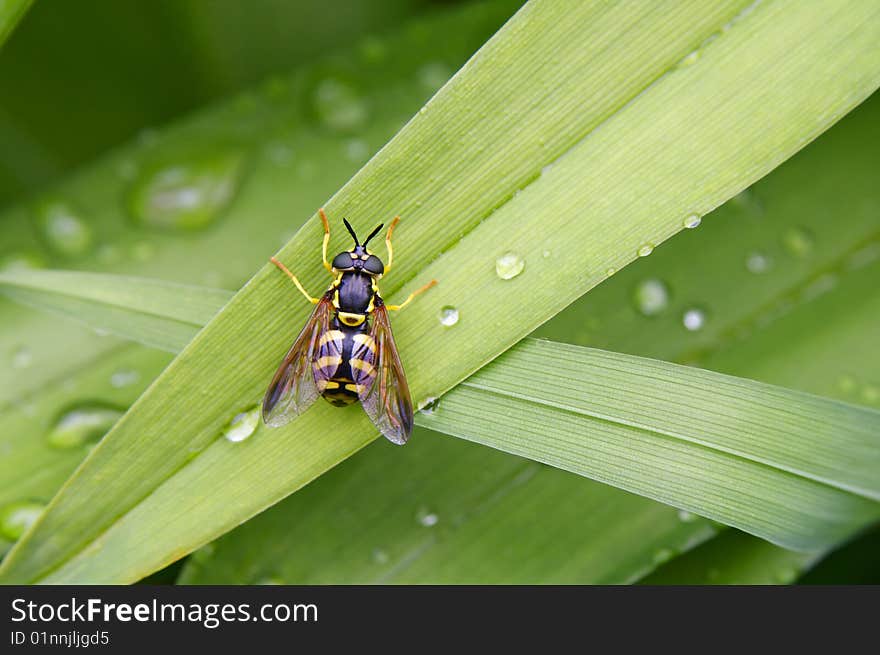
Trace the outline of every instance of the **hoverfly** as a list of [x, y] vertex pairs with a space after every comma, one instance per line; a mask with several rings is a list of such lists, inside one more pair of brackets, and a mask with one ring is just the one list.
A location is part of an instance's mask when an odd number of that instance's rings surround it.
[[331, 231], [324, 210], [319, 209], [324, 228], [322, 252], [323, 265], [333, 277], [331, 285], [320, 298], [314, 298], [307, 292], [294, 274], [272, 256], [271, 261], [289, 277], [304, 296], [316, 306], [311, 316], [281, 363], [263, 398], [262, 413], [264, 422], [271, 427], [284, 425], [303, 412], [321, 395], [334, 406], [345, 406], [359, 401], [369, 417], [383, 435], [395, 444], [404, 444], [409, 437], [413, 424], [413, 407], [407, 382], [392, 334], [388, 312], [402, 309], [418, 295], [436, 284], [435, 279], [412, 293], [399, 305], [385, 305], [376, 283], [391, 269], [393, 261], [392, 234], [400, 216], [391, 221], [386, 238], [387, 266], [367, 248], [368, 242], [383, 228], [380, 223], [361, 244], [348, 220], [342, 221], [354, 240], [354, 249], [341, 252], [329, 264], [326, 256]]

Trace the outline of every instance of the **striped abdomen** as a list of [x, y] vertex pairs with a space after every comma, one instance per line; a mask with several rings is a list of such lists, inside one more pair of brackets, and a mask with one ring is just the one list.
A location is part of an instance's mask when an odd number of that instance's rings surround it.
[[365, 321], [357, 326], [347, 326], [335, 318], [331, 328], [322, 337], [319, 343], [319, 351], [313, 365], [317, 389], [325, 399], [337, 406], [344, 406], [356, 402], [365, 394], [376, 375], [375, 366], [376, 357], [374, 340], [369, 333], [369, 322]]

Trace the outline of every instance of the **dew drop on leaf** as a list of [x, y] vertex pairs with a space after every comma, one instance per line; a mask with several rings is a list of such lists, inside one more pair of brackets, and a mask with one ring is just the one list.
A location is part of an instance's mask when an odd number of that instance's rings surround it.
[[427, 508], [423, 507], [418, 510], [416, 517], [418, 523], [424, 527], [433, 527], [439, 522], [439, 518], [437, 514], [430, 511]]
[[680, 68], [685, 68], [693, 65], [699, 60], [700, 56], [700, 50], [694, 50], [679, 61], [678, 66]]
[[95, 404], [83, 404], [64, 411], [53, 424], [47, 436], [47, 441], [50, 446], [63, 449], [74, 448], [89, 444], [97, 443], [113, 426], [123, 414], [121, 410], [107, 406]]
[[679, 520], [684, 523], [689, 523], [693, 522], [697, 520], [698, 516], [688, 511], [684, 510], [678, 510], [678, 516]]
[[746, 263], [746, 267], [749, 272], [756, 274], [760, 274], [766, 272], [770, 267], [772, 262], [766, 254], [758, 251], [754, 251], [747, 256]]
[[495, 265], [496, 273], [501, 280], [509, 280], [519, 275], [524, 269], [525, 263], [524, 259], [518, 254], [514, 252], [507, 252], [496, 259]]
[[701, 224], [701, 216], [697, 214], [690, 214], [684, 218], [683, 223], [683, 227], [687, 229], [693, 229], [697, 227]]
[[361, 163], [367, 160], [370, 153], [367, 143], [361, 139], [350, 139], [345, 145], [345, 155], [348, 160], [357, 163]]
[[34, 209], [36, 221], [39, 230], [46, 240], [51, 249], [60, 254], [69, 256], [85, 254], [91, 247], [93, 242], [93, 235], [88, 225], [68, 203], [57, 199], [49, 199], [38, 203]]
[[459, 312], [457, 308], [449, 305], [442, 307], [439, 313], [439, 320], [442, 325], [448, 327], [456, 325], [459, 320]]
[[314, 112], [319, 122], [324, 126], [336, 131], [351, 131], [364, 126], [368, 122], [369, 112], [367, 103], [351, 83], [335, 77], [327, 77], [318, 82], [314, 89], [312, 96], [312, 104]]
[[420, 84], [427, 90], [433, 92], [442, 87], [452, 75], [451, 69], [443, 62], [436, 61], [430, 62], [421, 67], [418, 72], [418, 79]]
[[223, 431], [223, 435], [228, 441], [237, 443], [243, 441], [252, 435], [255, 431], [259, 423], [260, 417], [260, 407], [255, 407], [240, 413], [233, 417], [230, 422]]
[[0, 536], [16, 542], [39, 517], [45, 509], [45, 505], [35, 501], [17, 501], [0, 507]]
[[636, 288], [634, 295], [634, 302], [638, 311], [645, 316], [654, 316], [662, 312], [668, 307], [670, 294], [668, 286], [661, 280], [654, 278], [649, 278], [641, 282]]
[[110, 378], [110, 383], [113, 388], [121, 388], [132, 385], [140, 379], [140, 375], [138, 371], [133, 369], [120, 369], [113, 373]]
[[145, 169], [132, 186], [129, 197], [129, 210], [136, 220], [145, 225], [156, 229], [188, 230], [204, 228], [216, 220], [232, 201], [239, 187], [244, 167], [244, 156], [238, 151], [226, 151], [212, 154], [167, 162]]
[[683, 313], [682, 320], [683, 326], [689, 331], [698, 331], [703, 328], [706, 320], [706, 316], [704, 311], [698, 308], [690, 308]]
[[646, 243], [639, 247], [637, 253], [639, 257], [646, 257], [653, 253], [654, 248], [654, 244]]
[[422, 401], [418, 403], [418, 411], [425, 415], [432, 415], [436, 411], [438, 407], [439, 399], [433, 396], [429, 396]]

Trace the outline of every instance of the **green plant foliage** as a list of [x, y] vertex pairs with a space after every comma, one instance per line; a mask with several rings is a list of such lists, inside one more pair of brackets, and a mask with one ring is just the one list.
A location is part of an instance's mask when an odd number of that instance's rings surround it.
[[[743, 529], [791, 548], [826, 549], [880, 514], [880, 506], [863, 499], [880, 500], [880, 453], [876, 438], [880, 422], [880, 413], [768, 385], [658, 361], [545, 341], [525, 340], [444, 396], [442, 410], [421, 414], [419, 424], [603, 481]], [[16, 285], [51, 296], [53, 305], [65, 304], [54, 299], [74, 297], [84, 315], [105, 319], [101, 309], [113, 306], [120, 329], [130, 328], [133, 338], [144, 339], [143, 316], [149, 316], [151, 333], [176, 335], [177, 326], [189, 326], [218, 312], [228, 294], [156, 281], [78, 273], [44, 273], [17, 276]], [[848, 491], [862, 498], [836, 492]]]
[[[34, 304], [82, 321], [97, 329], [123, 336], [147, 345], [178, 353], [232, 296], [231, 292], [156, 280], [67, 271], [37, 271], [0, 273], [0, 285], [7, 296], [26, 304]], [[166, 311], [168, 307], [174, 307], [173, 314]]]
[[4, 0], [0, 6], [0, 47], [2, 45], [15, 28], [18, 23], [30, 7], [34, 0]]
[[[370, 188], [373, 195], [357, 199], [369, 210], [371, 201], [382, 207], [390, 203], [414, 210], [406, 215], [419, 217], [416, 226], [423, 224], [423, 229], [411, 232], [411, 246], [426, 246], [412, 249], [429, 255], [432, 247], [443, 255], [423, 273], [431, 273], [433, 269], [447, 273], [443, 284], [451, 282], [451, 288], [461, 294], [462, 302], [455, 302], [463, 321], [447, 334], [454, 336], [448, 340], [452, 346], [459, 340], [478, 346], [464, 357], [454, 362], [451, 358], [443, 362], [433, 361], [430, 357], [412, 357], [415, 362], [414, 386], [427, 385], [428, 371], [437, 372], [433, 383], [437, 388], [421, 388], [423, 392], [439, 392], [469, 372], [555, 310], [604, 276], [611, 263], [618, 266], [632, 258], [637, 251], [644, 254], [659, 240], [678, 229], [681, 225], [693, 223], [692, 212], [698, 215], [771, 166], [838, 115], [875, 85], [871, 77], [857, 78], [868, 70], [858, 62], [859, 38], [853, 39], [846, 21], [853, 17], [853, 25], [859, 24], [859, 11], [842, 12], [833, 16], [823, 16], [821, 21], [794, 11], [786, 13], [776, 7], [766, 11], [761, 7], [731, 25], [697, 52], [697, 57], [687, 56], [689, 49], [676, 52], [683, 39], [657, 39], [658, 51], [650, 53], [646, 61], [659, 64], [661, 73], [665, 64], [681, 59], [685, 63], [677, 70], [662, 77], [634, 102], [626, 104], [626, 109], [615, 113], [621, 94], [614, 95], [621, 86], [611, 83], [610, 105], [598, 101], [596, 114], [578, 115], [576, 121], [567, 121], [561, 143], [553, 142], [548, 152], [549, 162], [558, 159], [552, 170], [544, 168], [544, 174], [514, 199], [510, 193], [522, 184], [516, 169], [508, 170], [511, 184], [500, 184], [492, 193], [484, 194], [477, 203], [473, 197], [473, 191], [484, 191], [478, 176], [469, 175], [468, 170], [493, 169], [492, 166], [484, 166], [492, 161], [482, 161], [489, 154], [503, 157], [494, 167], [493, 175], [504, 172], [505, 165], [515, 166], [518, 159], [506, 151], [504, 138], [492, 139], [493, 144], [500, 143], [502, 147], [484, 156], [477, 145], [465, 142], [461, 148], [446, 147], [442, 157], [432, 160], [429, 144], [419, 142], [420, 129], [432, 120], [432, 112], [438, 109], [441, 117], [449, 112], [445, 110], [455, 108], [456, 93], [467, 91], [467, 83], [481, 72], [481, 65], [491, 72], [492, 62], [509, 63], [503, 56], [477, 58], [456, 81], [427, 107], [426, 116], [417, 118], [397, 142], [388, 147], [339, 199], [343, 205], [346, 198], [355, 199], [358, 188]], [[154, 406], [167, 406], [163, 401], [172, 401], [168, 394], [173, 390], [168, 381], [175, 380], [182, 387], [189, 386], [182, 372], [196, 373], [199, 369], [198, 359], [211, 355], [216, 362], [221, 350], [237, 346], [241, 342], [234, 330], [242, 331], [244, 323], [235, 326], [236, 309], [239, 316], [250, 319], [260, 315], [263, 302], [271, 299], [260, 288], [268, 289], [280, 298], [282, 286], [276, 283], [274, 287], [261, 283], [266, 273], [232, 303], [230, 309], [223, 313], [166, 374], [166, 377], [149, 393], [133, 415], [124, 419], [115, 433], [95, 451], [86, 467], [93, 473], [101, 471], [101, 461], [113, 461], [114, 451], [119, 452], [126, 429], [135, 430], [137, 422], [156, 419], [149, 409], [151, 401]], [[512, 257], [500, 252], [490, 259], [487, 266], [480, 265], [482, 254], [491, 251], [492, 243], [523, 243], [527, 232], [533, 234], [535, 225], [542, 225], [552, 232], [554, 227], [568, 223], [572, 207], [579, 207], [570, 189], [584, 190], [583, 198], [601, 196], [595, 192], [598, 188], [607, 188], [611, 202], [604, 201], [588, 213], [582, 232], [595, 238], [596, 245], [579, 252], [564, 253], [555, 259], [564, 265], [565, 279], [572, 284], [569, 288], [554, 285], [554, 271], [550, 271], [548, 289], [554, 286], [567, 289], [559, 298], [539, 298], [534, 307], [513, 301], [517, 298], [532, 297], [529, 280], [537, 272], [545, 273], [540, 263], [543, 243], [535, 247], [531, 243], [511, 250], [514, 254]], [[448, 191], [439, 195], [448, 199], [448, 205], [442, 211], [451, 211], [453, 234], [458, 226], [466, 234], [458, 244], [433, 245], [431, 229], [438, 229], [430, 216], [442, 210], [435, 207], [418, 211], [418, 194], [414, 195], [401, 183], [403, 196], [392, 202], [399, 187], [393, 189], [381, 186], [381, 179], [388, 177], [381, 168], [396, 165], [411, 146], [419, 146], [419, 154], [426, 153], [421, 162], [409, 157], [419, 165], [412, 166], [413, 178], [421, 183], [425, 178], [422, 167], [431, 166], [436, 170], [441, 181], [437, 189], [431, 187], [435, 180], [425, 186], [427, 191]], [[769, 123], [762, 123], [764, 130], [749, 133], [748, 125], [736, 137], [745, 139], [739, 145], [744, 145], [750, 163], [741, 168], [731, 166], [730, 157], [725, 158], [725, 144], [733, 146], [714, 130], [724, 124], [727, 116], [753, 116], [758, 114], [750, 103], [769, 101], [775, 108], [781, 99], [780, 112]], [[251, 397], [264, 373], [256, 372], [270, 367], [271, 346], [258, 339], [259, 345], [247, 353], [252, 371], [245, 367], [235, 384], [222, 388], [208, 384], [204, 390], [217, 407], [222, 401], [228, 408], [234, 398], [247, 391], [246, 396]], [[660, 130], [675, 145], [672, 149], [664, 139], [662, 148], [664, 161], [680, 162], [684, 168], [675, 172], [680, 175], [693, 172], [692, 176], [684, 175], [689, 181], [688, 189], [673, 186], [666, 190], [664, 184], [671, 180], [652, 179], [644, 174], [651, 162], [649, 155], [643, 162], [629, 166], [612, 157], [610, 148], [614, 143], [615, 153], [620, 153], [624, 161], [635, 154], [637, 144], [640, 157], [651, 152], [651, 144], [660, 152], [660, 140], [652, 141], [652, 137], [659, 137]], [[489, 295], [499, 306], [524, 306], [527, 310], [516, 321], [493, 326], [498, 334], [484, 343], [473, 338], [479, 325], [472, 323], [469, 327], [464, 319], [485, 313], [485, 306], [476, 304], [477, 296], [485, 300]], [[39, 534], [52, 532], [52, 509], [34, 531], [18, 548], [18, 562], [30, 562], [28, 566], [34, 575], [56, 565], [47, 563], [54, 558], [53, 550], [59, 547], [59, 540], [40, 546]], [[217, 508], [227, 508], [229, 519], [217, 519], [217, 527], [204, 527], [205, 532], [222, 529], [223, 520], [233, 520], [232, 516], [244, 516], [255, 509], [254, 499], [246, 497], [244, 490], [227, 484], [225, 491], [230, 495], [220, 498], [209, 493], [206, 496], [199, 495], [199, 502], [213, 502]], [[311, 448], [288, 449], [294, 436], [279, 437], [280, 452], [300, 457], [297, 463], [304, 461], [304, 465], [297, 473], [305, 481], [310, 471], [319, 471], [327, 463], [334, 461], [325, 449], [322, 453]], [[758, 60], [768, 55], [792, 65], [781, 78], [786, 81], [779, 85], [777, 78], [770, 98], [750, 93], [752, 87], [761, 89], [771, 88], [767, 84], [761, 84]], [[818, 65], [820, 78], [823, 77], [822, 70], [844, 70], [856, 78], [831, 74], [827, 76], [832, 80], [829, 94], [829, 86], [825, 85], [820, 95], [818, 92], [808, 98], [800, 95], [795, 81], [806, 76], [799, 72], [798, 66], [814, 72]], [[789, 57], [789, 51], [778, 46], [785, 43], [786, 39], [795, 39], [795, 33], [800, 40], [813, 26], [824, 38], [818, 38], [818, 52], [823, 53], [816, 61], [801, 61], [801, 55]], [[708, 120], [704, 130], [677, 131], [671, 120], [663, 121], [663, 117], [693, 114], [694, 107], [708, 108], [710, 114], [718, 121]], [[126, 525], [118, 523], [65, 569], [75, 577], [88, 569], [81, 568], [82, 563], [88, 566], [89, 554], [104, 548], [107, 553], [108, 541], [112, 541], [113, 536], [126, 534]], [[408, 324], [417, 325], [417, 319], [427, 317], [435, 313], [430, 303], [408, 313], [413, 319], [401, 319], [400, 343], [409, 345], [417, 354], [420, 352], [414, 345], [420, 342], [418, 331], [408, 330]], [[72, 536], [74, 527], [90, 528], [95, 535], [116, 516], [116, 511], [103, 512], [100, 503], [90, 509], [94, 512], [91, 522], [81, 523], [83, 517], [68, 511], [67, 516], [74, 517], [74, 523], [68, 525], [68, 533]], [[188, 443], [206, 443], [210, 431], [214, 436], [220, 428], [219, 417], [208, 407], [207, 417], [199, 424], [186, 429], [192, 437]], [[622, 188], [630, 188], [635, 196], [656, 198], [652, 191], [658, 191], [655, 204], [641, 212], [627, 204], [627, 196], [616, 191], [613, 182]], [[160, 511], [163, 507], [160, 495], [173, 494], [176, 485], [187, 483], [186, 475], [169, 480], [158, 494], [156, 490], [149, 495], [149, 501], [159, 503], [152, 508]], [[271, 474], [277, 473], [279, 478], [290, 474], [280, 469], [262, 469], [260, 479], [271, 479], [279, 493], [289, 491], [295, 485], [291, 479], [277, 481]], [[212, 446], [196, 459], [206, 466], [226, 463], [221, 448]], [[619, 70], [610, 65], [621, 63], [619, 57], [608, 64], [624, 80], [636, 79], [636, 86], [648, 79], [630, 74], [632, 71], [626, 67], [638, 63], [625, 58]], [[514, 120], [507, 116], [501, 131], [524, 124], [517, 120], [522, 116], [527, 124], [529, 120], [529, 110], [512, 104]], [[514, 23], [510, 30], [541, 22], [540, 8], [531, 13], [527, 9], [520, 23]], [[519, 237], [500, 231], [504, 220], [510, 221], [516, 216], [516, 223], [523, 226], [523, 233]], [[572, 131], [588, 130], [592, 127], [590, 121], [603, 121], [602, 129], [590, 133], [590, 138], [572, 140]], [[596, 186], [573, 184], [578, 172], [589, 170], [595, 174]], [[506, 195], [512, 199], [469, 232], [467, 231], [479, 222], [479, 219], [497, 204], [493, 198], [493, 192], [502, 202]], [[852, 49], [841, 48], [832, 35], [831, 24], [840, 29], [841, 34], [846, 33]], [[171, 444], [154, 446], [151, 457], [155, 459], [162, 455], [162, 461], [174, 466], [173, 458], [164, 459], [170, 453], [161, 451]], [[57, 502], [53, 516], [62, 517], [56, 527], [64, 527], [64, 503], [71, 503], [69, 494], [67, 500]], [[359, 115], [358, 110], [329, 118], [334, 126]], [[137, 524], [139, 512], [144, 518], [152, 513], [142, 505], [125, 518]], [[466, 199], [472, 201], [468, 206], [473, 208], [478, 221], [465, 217], [459, 218]], [[726, 92], [735, 90], [733, 103], [725, 95], [723, 109], [711, 103], [717, 99], [720, 103], [722, 87]], [[747, 64], [735, 73], [725, 68], [724, 61], [736, 60]], [[305, 247], [304, 240], [298, 240], [297, 245], [283, 253], [291, 259], [300, 260], [293, 256]], [[442, 177], [452, 160], [443, 158], [450, 152], [457, 164], [454, 176]], [[143, 496], [138, 489], [130, 489], [128, 499], [121, 497], [122, 503], [135, 502]], [[322, 418], [321, 412], [312, 412], [324, 428], [332, 424], [329, 414]], [[268, 451], [256, 453], [253, 447], [250, 450], [255, 462], [274, 455]], [[486, 267], [490, 276], [486, 284], [473, 284], [473, 280], [479, 280], [479, 274]], [[705, 16], [708, 27], [714, 25], [713, 31], [728, 23], [715, 22], [715, 16]], [[504, 55], [502, 38], [495, 42], [496, 51], [493, 52], [490, 44], [489, 52], [495, 55]], [[180, 472], [200, 478], [194, 464], [187, 465]], [[701, 14], [685, 25], [699, 33]], [[227, 482], [233, 476], [224, 476], [222, 467], [214, 466], [213, 473]], [[403, 281], [416, 272], [415, 267], [406, 275], [406, 263], [398, 271]], [[612, 217], [632, 215], [632, 218], [613, 224], [607, 220]], [[154, 515], [162, 515], [164, 519], [172, 514], [172, 505], [164, 506], [166, 512], [157, 511]], [[564, 96], [553, 98], [554, 106], [566, 108]], [[492, 263], [500, 270], [500, 278], [511, 277], [511, 280], [492, 277]], [[681, 20], [673, 26], [663, 22], [662, 26], [670, 29], [683, 29]], [[311, 428], [301, 420], [297, 425], [306, 435]], [[200, 538], [190, 531], [190, 545], [184, 544], [184, 550]], [[466, 294], [465, 280], [472, 286], [473, 299]], [[163, 547], [168, 554], [160, 557], [174, 556], [174, 554], [160, 545], [156, 548], [156, 558]], [[236, 462], [246, 470], [249, 462], [242, 462], [241, 451]], [[697, 44], [712, 36], [712, 30], [697, 39]], [[771, 143], [766, 139], [767, 133], [782, 138]], [[651, 33], [660, 36], [667, 36], [655, 25]], [[521, 216], [534, 216], [535, 222], [520, 221]], [[37, 559], [23, 557], [30, 547]], [[86, 501], [88, 494], [81, 494], [74, 504]], [[568, 28], [572, 24], [556, 20], [554, 24]], [[487, 105], [499, 99], [487, 93]], [[265, 489], [265, 500], [270, 500], [274, 492]], [[525, 171], [530, 180], [539, 169]], [[173, 511], [186, 514], [186, 508], [173, 507]], [[537, 38], [529, 46], [545, 45]], [[554, 43], [567, 43], [570, 40], [555, 38]], [[272, 324], [261, 335], [272, 334]], [[840, 95], [835, 91], [834, 82], [839, 82]], [[523, 143], [530, 143], [530, 134], [526, 133]], [[615, 24], [626, 16], [613, 16]], [[583, 91], [582, 85], [575, 83], [571, 87]], [[524, 57], [521, 61], [537, 61], [537, 58]], [[179, 426], [181, 417], [170, 417]], [[863, 89], [854, 95], [849, 95], [854, 88]], [[161, 477], [163, 470], [149, 472]], [[468, 184], [461, 185], [457, 181], [466, 178]], [[15, 554], [8, 561], [11, 566], [16, 560]], [[639, 190], [639, 181], [649, 185]], [[695, 39], [694, 33], [686, 34], [687, 39]], [[614, 114], [609, 120], [603, 110]], [[849, 55], [856, 55], [856, 60], [846, 60]], [[154, 566], [157, 560], [150, 561], [145, 566]], [[712, 142], [711, 152], [704, 146]], [[174, 524], [166, 521], [173, 533]], [[701, 96], [704, 91], [712, 92], [706, 97]], [[519, 263], [526, 262], [523, 273]], [[566, 157], [559, 158], [560, 152], [566, 152]], [[445, 349], [435, 348], [435, 355]], [[258, 440], [250, 441], [250, 445], [260, 443]], [[777, 129], [779, 126], [788, 126], [789, 129]], [[555, 273], [561, 281], [562, 272]], [[822, 63], [831, 68], [821, 69]], [[580, 270], [573, 265], [579, 261]], [[740, 172], [729, 175], [736, 168]], [[649, 209], [652, 216], [644, 216]], [[548, 29], [541, 32], [541, 39]], [[562, 60], [569, 55], [562, 53]], [[602, 70], [602, 61], [599, 62], [599, 69]], [[522, 158], [532, 162], [534, 158]], [[564, 111], [555, 118], [563, 117]], [[630, 231], [634, 225], [639, 229]], [[756, 43], [764, 44], [759, 49]], [[580, 72], [581, 67], [572, 67]], [[778, 90], [780, 98], [774, 95]], [[577, 241], [577, 234], [571, 236]], [[400, 289], [392, 287], [391, 292]], [[778, 53], [773, 48], [780, 47]], [[817, 122], [814, 117], [822, 117]]]

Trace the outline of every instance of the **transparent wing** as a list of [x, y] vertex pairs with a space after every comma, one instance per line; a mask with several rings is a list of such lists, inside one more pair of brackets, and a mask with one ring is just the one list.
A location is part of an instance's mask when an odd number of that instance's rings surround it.
[[360, 387], [359, 398], [366, 413], [384, 436], [394, 443], [401, 445], [408, 441], [413, 425], [413, 409], [410, 393], [403, 368], [394, 342], [387, 310], [379, 301], [373, 313], [373, 323], [371, 332], [372, 342], [367, 349], [373, 353], [371, 358], [367, 352], [364, 357], [372, 366], [358, 382]]
[[284, 425], [303, 412], [317, 399], [319, 392], [316, 382], [316, 369], [315, 365], [320, 353], [322, 336], [328, 331], [332, 308], [329, 297], [325, 296], [317, 304], [311, 316], [283, 360], [272, 380], [263, 399], [262, 414], [264, 422], [273, 428]]

